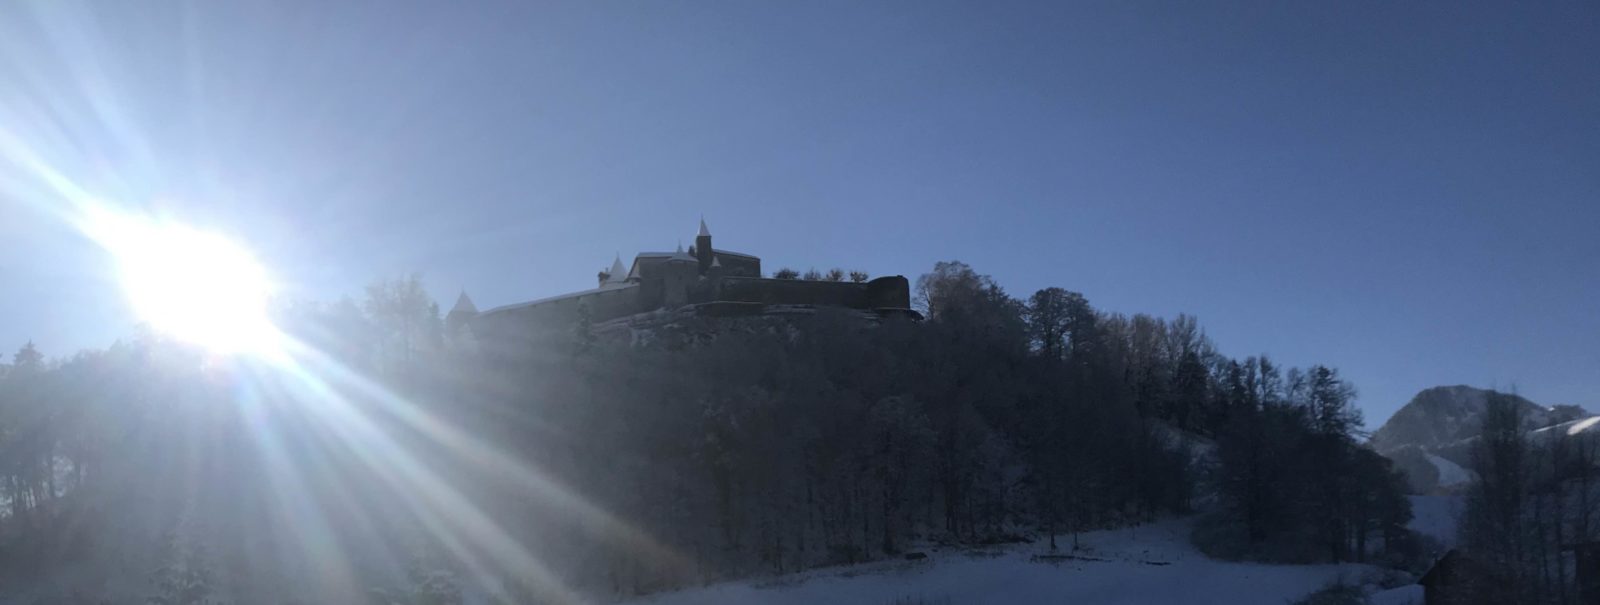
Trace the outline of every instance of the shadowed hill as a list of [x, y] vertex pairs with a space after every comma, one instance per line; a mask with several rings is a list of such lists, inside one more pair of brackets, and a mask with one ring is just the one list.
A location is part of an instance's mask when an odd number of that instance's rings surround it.
[[[1489, 396], [1497, 391], [1458, 385], [1429, 388], [1420, 392], [1373, 433], [1368, 445], [1395, 462], [1408, 476], [1412, 490], [1421, 494], [1464, 483], [1469, 479], [1470, 459], [1470, 442], [1479, 434]], [[1543, 406], [1516, 395], [1508, 395], [1522, 410], [1521, 416], [1525, 431], [1533, 431], [1576, 421], [1592, 414], [1577, 405]]]
[[[1429, 388], [1420, 392], [1401, 408], [1372, 435], [1370, 443], [1375, 450], [1385, 454], [1407, 446], [1430, 448], [1440, 447], [1475, 436], [1480, 427], [1488, 395], [1495, 391], [1460, 385]], [[1591, 415], [1577, 405], [1543, 406], [1516, 395], [1510, 395], [1523, 409], [1523, 417], [1527, 430], [1533, 430]]]

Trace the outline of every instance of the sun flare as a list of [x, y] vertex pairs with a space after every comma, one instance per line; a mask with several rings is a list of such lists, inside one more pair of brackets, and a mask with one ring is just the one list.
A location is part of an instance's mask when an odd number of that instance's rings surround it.
[[174, 337], [222, 353], [259, 353], [272, 347], [277, 335], [267, 315], [267, 303], [273, 288], [266, 271], [245, 248], [218, 234], [179, 224], [104, 211], [95, 213], [85, 223], [85, 231], [111, 253], [117, 265], [118, 278], [135, 313], [154, 328]]

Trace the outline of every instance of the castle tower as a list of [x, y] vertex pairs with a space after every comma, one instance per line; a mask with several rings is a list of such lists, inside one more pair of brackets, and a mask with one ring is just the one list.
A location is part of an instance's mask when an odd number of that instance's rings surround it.
[[621, 284], [626, 282], [628, 276], [628, 272], [621, 262], [620, 258], [620, 254], [618, 254], [609, 270], [605, 272], [606, 277], [601, 280], [600, 286], [603, 287], [610, 284]]
[[662, 301], [665, 308], [674, 309], [689, 303], [691, 290], [695, 287], [699, 273], [697, 259], [686, 253], [680, 242], [675, 252], [661, 265], [660, 273], [663, 292]]
[[479, 313], [475, 305], [467, 294], [462, 290], [455, 304], [448, 313], [445, 319], [445, 323], [448, 334], [453, 336], [462, 333], [468, 325]]
[[699, 272], [701, 275], [708, 273], [712, 266], [714, 259], [714, 251], [712, 247], [711, 235], [702, 216], [700, 221], [698, 234], [696, 238], [695, 249], [699, 267]]

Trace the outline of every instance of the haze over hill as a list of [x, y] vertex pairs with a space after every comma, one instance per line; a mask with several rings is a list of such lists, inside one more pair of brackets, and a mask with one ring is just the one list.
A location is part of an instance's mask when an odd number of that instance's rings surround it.
[[[1369, 444], [1373, 449], [1393, 460], [1408, 476], [1413, 490], [1422, 493], [1463, 484], [1470, 480], [1470, 443], [1479, 433], [1490, 396], [1498, 391], [1461, 385], [1428, 388], [1418, 393], [1372, 434]], [[1576, 421], [1593, 415], [1582, 407], [1574, 405], [1542, 405], [1511, 393], [1509, 397], [1521, 410], [1522, 425], [1529, 432]]]
[[[1440, 447], [1475, 436], [1480, 426], [1488, 395], [1496, 391], [1462, 385], [1434, 387], [1421, 391], [1374, 432], [1371, 438], [1371, 445], [1382, 454], [1405, 446]], [[1524, 408], [1524, 424], [1531, 430], [1588, 416], [1589, 412], [1576, 405], [1541, 406], [1518, 395], [1512, 394], [1518, 405]]]
[[21, 167], [40, 161], [88, 195], [214, 229], [243, 241], [298, 299], [357, 297], [370, 280], [421, 271], [441, 302], [465, 288], [484, 309], [585, 288], [613, 254], [672, 249], [703, 212], [733, 249], [756, 248], [775, 266], [859, 269], [875, 275], [912, 274], [954, 257], [998, 278], [1017, 296], [1059, 284], [1119, 312], [1197, 316], [1238, 355], [1268, 352], [1287, 364], [1331, 363], [1360, 385], [1366, 416], [1380, 421], [1424, 385], [1477, 381], [1524, 384], [1533, 399], [1596, 405], [1598, 240], [1600, 140], [1594, 131], [1600, 69], [1593, 2], [1457, 6], [1392, 3], [1355, 8], [1332, 3], [1147, 7], [1120, 3], [949, 4], [912, 11], [868, 3], [743, 4], [710, 10], [686, 4], [485, 3], [474, 10], [424, 3], [303, 3], [255, 11], [246, 3], [7, 2], [0, 9], [0, 80], [11, 84], [0, 106], [9, 152], [0, 162], [8, 187], [0, 228], [13, 255], [0, 264], [3, 351], [32, 339], [52, 355], [111, 344], [138, 320], [115, 290], [105, 255], [59, 220], [60, 201]]
[[[1600, 237], [1600, 1], [1446, 5], [1418, 3], [821, 3], [389, 2], [51, 2], [0, 4], [0, 286], [0, 605], [52, 603], [495, 605], [538, 603], [750, 603], [1218, 603], [1355, 602], [1418, 581], [1487, 603], [1600, 604], [1600, 571], [1584, 553], [1600, 532], [1600, 418], [1556, 400], [1600, 410]], [[1527, 399], [1466, 387], [1422, 388], [1460, 383], [1525, 386]], [[1319, 588], [1353, 566], [1379, 577]], [[763, 584], [810, 579], [796, 590], [757, 594]]]

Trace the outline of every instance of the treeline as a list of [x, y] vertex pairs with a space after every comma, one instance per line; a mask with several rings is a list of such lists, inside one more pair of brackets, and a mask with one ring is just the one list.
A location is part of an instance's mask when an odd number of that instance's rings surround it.
[[1211, 555], [1233, 558], [1255, 558], [1282, 562], [1361, 561], [1378, 560], [1396, 567], [1417, 567], [1426, 554], [1414, 534], [1405, 528], [1412, 516], [1404, 475], [1387, 459], [1356, 442], [1362, 420], [1351, 404], [1354, 390], [1331, 369], [1318, 365], [1305, 372], [1291, 370], [1283, 375], [1265, 358], [1249, 358], [1243, 362], [1229, 361], [1215, 395], [1223, 420], [1217, 424], [1217, 483], [1225, 508], [1203, 522], [1197, 533], [1197, 543]]
[[579, 590], [631, 594], [755, 573], [778, 573], [891, 556], [932, 543], [977, 543], [1058, 538], [1219, 503], [1206, 535], [1225, 555], [1347, 561], [1399, 543], [1408, 508], [1388, 464], [1354, 445], [1360, 423], [1349, 386], [1327, 368], [1281, 371], [1264, 357], [1233, 361], [1218, 354], [1195, 320], [1102, 313], [1077, 293], [1050, 287], [1021, 300], [964, 264], [948, 261], [917, 281], [922, 323], [894, 317], [872, 325], [845, 311], [786, 318], [697, 319], [648, 332], [595, 332], [586, 322], [511, 351], [474, 345], [495, 335], [447, 334], [437, 308], [415, 278], [376, 284], [361, 302], [284, 307], [277, 323], [295, 338], [286, 362], [219, 361], [150, 336], [51, 363], [26, 347], [0, 377], [0, 490], [0, 563], [36, 576], [70, 567], [112, 591], [132, 560], [151, 560], [143, 588], [173, 603], [174, 594], [342, 600], [374, 589], [382, 602], [450, 602], [467, 587], [506, 602], [570, 600]]
[[1476, 474], [1468, 489], [1459, 528], [1460, 551], [1443, 564], [1450, 568], [1449, 581], [1439, 588], [1460, 603], [1510, 603], [1543, 604], [1588, 603], [1600, 597], [1600, 579], [1592, 569], [1581, 569], [1578, 563], [1600, 554], [1600, 479], [1596, 465], [1600, 448], [1585, 425], [1558, 425], [1554, 429], [1528, 433], [1522, 417], [1526, 410], [1513, 395], [1490, 392], [1482, 428], [1473, 446], [1471, 467]]
[[814, 268], [802, 273], [794, 269], [785, 267], [774, 272], [771, 277], [776, 279], [839, 282], [847, 280], [856, 283], [864, 283], [870, 278], [866, 272], [855, 270], [847, 272], [839, 268], [834, 268], [822, 273]]

